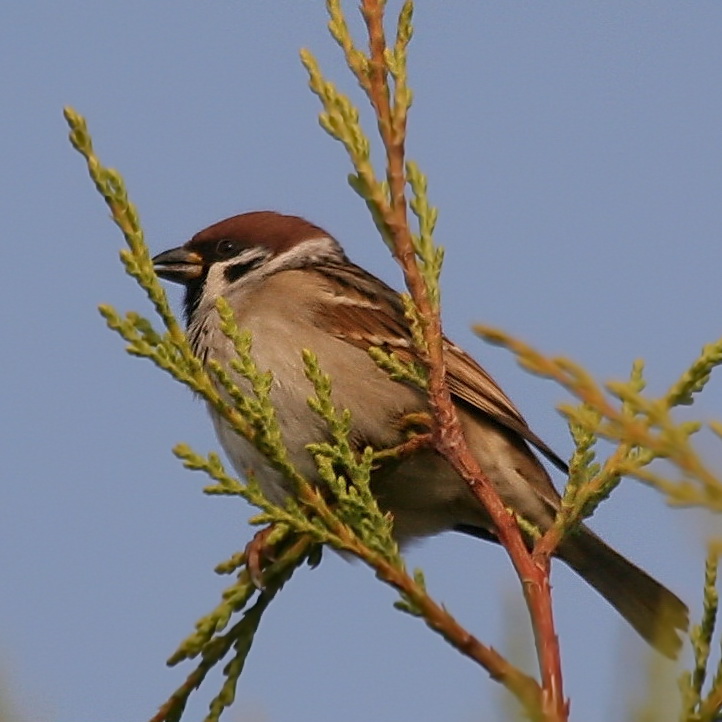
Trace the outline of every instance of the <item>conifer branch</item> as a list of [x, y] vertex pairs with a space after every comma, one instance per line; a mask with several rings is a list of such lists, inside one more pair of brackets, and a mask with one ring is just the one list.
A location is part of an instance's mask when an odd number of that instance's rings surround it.
[[[609, 382], [604, 389], [581, 367], [568, 359], [548, 356], [503, 331], [477, 325], [474, 330], [487, 341], [507, 348], [515, 354], [520, 365], [531, 373], [554, 380], [580, 401], [582, 406], [560, 405], [559, 409], [573, 427], [583, 430], [587, 437], [604, 438], [618, 445], [615, 451], [606, 461], [599, 472], [585, 483], [584, 502], [588, 507], [578, 510], [581, 516], [589, 515], [623, 476], [635, 478], [663, 493], [668, 503], [677, 506], [701, 506], [718, 512], [722, 511], [722, 477], [708, 466], [694, 447], [691, 438], [702, 426], [702, 422], [676, 422], [671, 414], [675, 407], [686, 403], [693, 389], [704, 385], [714, 369], [722, 362], [717, 350], [722, 347], [722, 341], [708, 345], [667, 393], [658, 398], [643, 396], [644, 386], [641, 363], [635, 363], [629, 382]], [[678, 469], [679, 477], [674, 480], [648, 468], [656, 460], [664, 460]], [[717, 427], [713, 421], [710, 426], [713, 430]]]
[[[213, 610], [203, 618], [168, 660], [169, 665], [200, 657], [197, 667], [151, 720], [179, 720], [189, 697], [213, 668], [231, 655], [207, 719], [214, 722], [231, 703], [262, 614], [298, 566], [316, 561], [323, 545], [357, 556], [399, 593], [398, 609], [423, 619], [427, 625], [507, 687], [521, 702], [528, 718], [541, 722], [564, 722], [569, 713], [562, 686], [560, 657], [551, 608], [549, 561], [558, 544], [612, 492], [623, 476], [631, 476], [660, 490], [672, 505], [696, 505], [722, 512], [722, 478], [704, 462], [691, 442], [701, 422], [675, 422], [672, 412], [677, 406], [691, 404], [722, 362], [722, 340], [709, 344], [660, 398], [644, 395], [643, 364], [635, 362], [629, 380], [600, 385], [583, 369], [567, 359], [549, 357], [505, 333], [479, 325], [476, 330], [485, 340], [510, 348], [527, 371], [558, 381], [580, 403], [559, 407], [569, 422], [575, 446], [561, 508], [553, 525], [543, 533], [504, 505], [467, 447], [445, 379], [439, 283], [444, 250], [432, 240], [438, 213], [428, 200], [428, 181], [417, 165], [406, 158], [406, 127], [412, 96], [408, 83], [407, 53], [413, 33], [411, 0], [402, 3], [392, 44], [386, 43], [383, 0], [360, 0], [368, 38], [368, 51], [355, 46], [339, 0], [327, 0], [330, 32], [374, 111], [387, 162], [383, 180], [378, 177], [371, 161], [371, 141], [360, 125], [358, 109], [324, 77], [312, 53], [300, 52], [312, 88], [324, 108], [318, 120], [326, 132], [343, 144], [353, 167], [348, 183], [363, 198], [383, 239], [402, 268], [409, 294], [401, 297], [421, 364], [409, 364], [380, 348], [370, 349], [371, 358], [393, 379], [426, 390], [433, 417], [432, 434], [418, 434], [395, 450], [356, 448], [351, 440], [352, 418], [347, 410], [334, 407], [331, 381], [310, 349], [303, 354], [311, 406], [326, 434], [309, 447], [321, 485], [311, 484], [290, 461], [271, 400], [272, 374], [253, 363], [251, 335], [238, 328], [230, 308], [222, 299], [217, 306], [222, 331], [235, 347], [236, 357], [227, 367], [197, 358], [156, 277], [135, 206], [130, 202], [121, 176], [98, 160], [84, 118], [68, 107], [64, 110], [73, 146], [84, 156], [91, 177], [128, 244], [119, 254], [124, 267], [145, 292], [161, 322], [160, 329], [135, 311], [122, 315], [108, 305], [99, 308], [108, 326], [125, 340], [128, 353], [147, 359], [205, 399], [237, 434], [256, 446], [292, 486], [297, 494], [281, 506], [265, 498], [250, 469], [245, 483], [226, 472], [217, 454], [200, 455], [182, 443], [173, 450], [186, 468], [203, 472], [212, 482], [203, 490], [209, 494], [241, 497], [259, 509], [251, 524], [271, 524], [274, 559], [263, 564], [263, 591], [253, 584], [245, 553], [237, 552], [215, 569], [219, 573], [236, 575]], [[468, 632], [428, 594], [422, 572], [408, 572], [392, 535], [392, 519], [380, 511], [370, 487], [373, 466], [429, 443], [446, 458], [486, 508], [519, 576], [533, 625], [541, 685]], [[719, 549], [712, 544], [705, 569], [704, 612], [692, 635], [694, 666], [680, 681], [684, 704], [681, 722], [715, 722], [722, 708], [722, 662], [709, 674], [718, 603], [716, 587]], [[650, 467], [655, 460], [667, 460], [680, 476], [673, 480]], [[600, 437], [616, 445], [605, 460], [597, 458], [596, 442]], [[712, 422], [709, 428], [722, 439], [722, 422]], [[409, 210], [415, 221], [415, 231], [409, 225]], [[530, 552], [524, 539], [535, 541]]]
[[[532, 560], [514, 516], [510, 514], [466, 445], [459, 421], [445, 381], [445, 366], [439, 306], [439, 275], [444, 252], [434, 246], [432, 236], [437, 212], [428, 205], [426, 179], [415, 164], [407, 163], [405, 156], [406, 121], [411, 99], [407, 84], [406, 50], [411, 36], [412, 3], [406, 2], [402, 8], [394, 49], [387, 47], [383, 23], [385, 3], [378, 0], [362, 0], [361, 9], [369, 40], [369, 50], [361, 64], [337, 0], [327, 0], [331, 21], [331, 31], [347, 58], [355, 58], [350, 64], [376, 115], [379, 134], [386, 153], [386, 187], [373, 180], [377, 200], [372, 205], [372, 216], [402, 269], [414, 306], [413, 317], [419, 321], [421, 342], [417, 342], [417, 352], [427, 370], [427, 385], [429, 401], [436, 423], [434, 445], [471, 488], [491, 515], [499, 539], [509, 553], [520, 580], [532, 618], [542, 679], [542, 708], [546, 720], [564, 720], [567, 716], [567, 706], [563, 695], [559, 646], [554, 628], [549, 579], [549, 560]], [[370, 167], [366, 158], [359, 158], [348, 139], [355, 131], [358, 113], [346, 114], [353, 124], [347, 131], [331, 126], [327, 120], [338, 106], [338, 94], [322, 76], [317, 65], [305, 51], [301, 58], [309, 71], [312, 87], [325, 107], [320, 119], [322, 126], [345, 145], [358, 176]], [[411, 207], [419, 222], [419, 234], [413, 235], [408, 224], [406, 189], [408, 184], [412, 192]], [[363, 188], [368, 194], [369, 182]]]

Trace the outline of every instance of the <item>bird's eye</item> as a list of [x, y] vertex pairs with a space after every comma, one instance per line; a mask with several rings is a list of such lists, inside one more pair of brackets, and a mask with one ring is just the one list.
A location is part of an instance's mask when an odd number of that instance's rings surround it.
[[237, 254], [239, 250], [239, 244], [235, 241], [228, 239], [221, 239], [216, 246], [216, 253], [218, 257], [222, 259], [231, 257]]

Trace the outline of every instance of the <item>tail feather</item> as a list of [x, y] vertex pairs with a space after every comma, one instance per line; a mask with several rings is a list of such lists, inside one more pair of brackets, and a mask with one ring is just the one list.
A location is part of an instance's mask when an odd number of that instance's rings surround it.
[[677, 596], [646, 573], [614, 550], [586, 527], [582, 527], [562, 542], [557, 554], [593, 587], [616, 609], [645, 640], [669, 658], [676, 658], [682, 643], [679, 632], [687, 630], [689, 622], [687, 607]]

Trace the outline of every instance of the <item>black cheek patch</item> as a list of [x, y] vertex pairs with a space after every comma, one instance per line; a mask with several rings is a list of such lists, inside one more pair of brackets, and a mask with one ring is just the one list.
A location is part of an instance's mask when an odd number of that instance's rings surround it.
[[244, 263], [240, 262], [227, 266], [224, 270], [224, 277], [229, 284], [236, 281], [259, 266], [263, 262], [264, 258], [258, 258]]

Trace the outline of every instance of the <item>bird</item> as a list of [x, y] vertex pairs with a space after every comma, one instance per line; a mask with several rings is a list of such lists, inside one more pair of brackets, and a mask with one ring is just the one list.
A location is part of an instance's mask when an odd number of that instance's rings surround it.
[[[183, 305], [188, 337], [195, 354], [205, 363], [213, 359], [228, 369], [236, 350], [222, 330], [216, 303], [221, 296], [228, 302], [238, 326], [252, 334], [252, 356], [259, 369], [274, 374], [270, 394], [290, 460], [307, 479], [320, 484], [316, 465], [307, 445], [328, 438], [325, 422], [307, 405], [313, 389], [303, 370], [302, 349], [311, 349], [331, 378], [333, 404], [352, 413], [350, 440], [355, 449], [391, 449], [405, 442], [404, 418], [429, 412], [427, 393], [409, 382], [394, 380], [373, 361], [368, 349], [375, 346], [408, 362], [418, 359], [412, 334], [399, 293], [350, 260], [334, 236], [302, 217], [266, 210], [242, 213], [208, 226], [182, 245], [154, 256], [153, 263], [158, 277], [185, 286]], [[467, 353], [444, 336], [443, 344], [448, 386], [469, 448], [505, 505], [545, 532], [552, 524], [562, 501], [536, 450], [565, 474], [568, 466], [531, 428], [498, 383]], [[433, 448], [425, 448], [372, 471], [370, 485], [381, 510], [392, 515], [394, 536], [400, 545], [446, 531], [458, 531], [489, 541], [498, 541], [490, 516], [467, 484]], [[608, 545], [587, 526], [581, 523], [555, 550], [556, 555], [599, 592], [646, 641], [669, 658], [677, 656], [688, 622], [688, 608], [675, 594]], [[247, 439], [240, 437], [210, 405], [210, 417], [221, 445], [238, 474], [253, 473], [267, 499], [281, 505], [293, 492], [292, 485]]]

